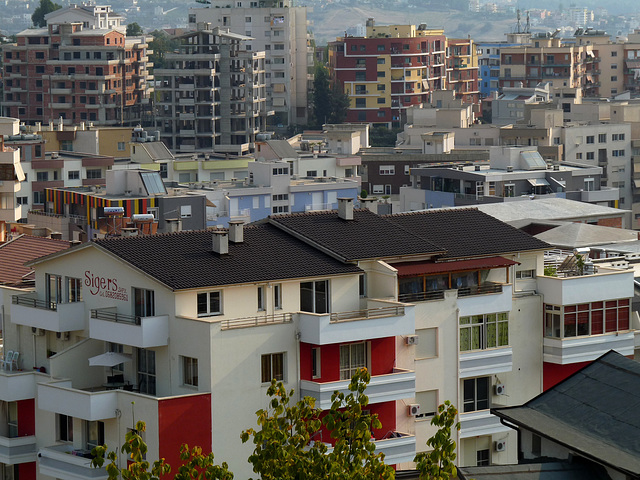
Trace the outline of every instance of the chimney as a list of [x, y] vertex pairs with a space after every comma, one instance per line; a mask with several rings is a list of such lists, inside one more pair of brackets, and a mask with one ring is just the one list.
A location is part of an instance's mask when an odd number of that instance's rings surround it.
[[228, 254], [228, 232], [224, 230], [212, 230], [213, 235], [212, 240], [212, 246], [213, 252], [217, 253], [220, 255], [224, 255]]
[[241, 220], [234, 220], [229, 222], [229, 240], [233, 243], [243, 243], [243, 228], [244, 222]]
[[167, 232], [172, 233], [174, 233], [178, 232], [182, 230], [182, 220], [178, 218], [171, 218], [165, 220], [167, 229]]
[[338, 215], [340, 219], [347, 220], [354, 220], [353, 209], [353, 198], [338, 198]]

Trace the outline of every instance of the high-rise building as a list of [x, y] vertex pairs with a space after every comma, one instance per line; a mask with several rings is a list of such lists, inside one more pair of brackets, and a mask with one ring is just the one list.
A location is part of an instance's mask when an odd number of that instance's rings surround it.
[[131, 124], [139, 123], [149, 107], [150, 95], [153, 89], [148, 82], [153, 78], [148, 74], [147, 37], [126, 37], [118, 16], [110, 15], [110, 7], [96, 7], [78, 8], [73, 6], [47, 15], [47, 27], [25, 30], [17, 35], [17, 43], [3, 46], [4, 82], [3, 104], [5, 116], [19, 118], [26, 123], [47, 122], [61, 118], [66, 125], [86, 121], [101, 125]]
[[308, 120], [308, 93], [311, 86], [314, 61], [310, 35], [307, 31], [307, 7], [296, 7], [291, 0], [262, 0], [258, 1], [238, 0], [231, 2], [224, 0], [213, 0], [208, 8], [193, 8], [189, 10], [189, 25], [194, 29], [199, 22], [210, 23], [212, 27], [226, 27], [232, 32], [252, 38], [245, 43], [248, 51], [265, 51], [267, 109], [274, 112], [273, 122], [275, 126], [292, 124], [305, 125]]
[[231, 33], [225, 28], [199, 23], [197, 31], [190, 32], [180, 37], [179, 53], [166, 54], [167, 67], [156, 71], [158, 99], [158, 118], [164, 141], [171, 150], [178, 152], [209, 151], [223, 151], [241, 154], [253, 151], [257, 133], [264, 129], [266, 114], [264, 52], [250, 51], [245, 44], [251, 39], [243, 35]]

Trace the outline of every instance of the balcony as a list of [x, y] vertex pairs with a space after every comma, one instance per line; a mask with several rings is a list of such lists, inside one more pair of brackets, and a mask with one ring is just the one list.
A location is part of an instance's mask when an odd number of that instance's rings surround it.
[[459, 358], [459, 368], [460, 378], [468, 378], [480, 376], [494, 375], [495, 374], [512, 371], [513, 365], [513, 352], [511, 347], [502, 347], [498, 348], [461, 352]]
[[91, 421], [117, 418], [118, 398], [119, 390], [90, 391], [73, 388], [70, 380], [50, 382], [37, 385], [37, 401], [39, 409], [75, 417]]
[[15, 324], [57, 332], [62, 332], [82, 330], [85, 328], [84, 313], [84, 302], [64, 303], [58, 303], [37, 299], [30, 295], [15, 295], [12, 299], [12, 307], [11, 311], [12, 321]]
[[512, 294], [513, 286], [509, 284], [491, 283], [488, 282], [477, 286], [458, 288], [458, 304], [460, 311], [460, 316], [475, 315], [499, 312], [510, 311], [512, 304]]
[[415, 330], [415, 319], [414, 306], [395, 302], [369, 301], [370, 306], [379, 305], [373, 308], [355, 311], [326, 314], [319, 314], [303, 312], [298, 312], [302, 342], [318, 345], [359, 341], [370, 339], [382, 338], [413, 334]]
[[100, 469], [91, 467], [91, 458], [88, 452], [81, 450], [74, 449], [72, 445], [65, 444], [41, 448], [38, 454], [39, 458], [39, 473], [54, 478], [62, 478], [70, 480], [106, 480], [108, 476], [104, 468]]
[[467, 438], [471, 437], [491, 435], [499, 433], [503, 433], [513, 431], [510, 428], [500, 423], [500, 419], [496, 416], [491, 414], [489, 410], [481, 410], [479, 411], [463, 413], [459, 414], [460, 428], [460, 438]]
[[0, 462], [4, 464], [13, 465], [31, 462], [36, 462], [36, 436], [27, 436], [11, 438], [3, 436], [0, 436]]
[[[565, 277], [537, 276], [538, 292], [544, 296], [545, 303], [556, 305], [572, 305], [591, 302], [603, 301], [620, 298], [632, 298], [634, 294], [634, 275], [633, 270], [608, 269], [599, 265], [597, 274]], [[606, 276], [606, 280], [602, 277]]]
[[586, 191], [580, 192], [581, 196], [581, 201], [589, 203], [600, 202], [615, 201], [619, 200], [620, 195], [618, 188], [606, 187], [601, 187], [600, 190]]
[[561, 339], [557, 338], [543, 338], [543, 361], [549, 363], [565, 365], [582, 362], [593, 361], [610, 350], [614, 350], [619, 353], [626, 356], [633, 356], [635, 345], [635, 332], [631, 331], [627, 332], [613, 332], [608, 334], [566, 338]]
[[[371, 380], [367, 388], [367, 394], [369, 398], [369, 403], [373, 404], [410, 398], [415, 396], [415, 372], [410, 370], [394, 369], [393, 373], [382, 375], [371, 376]], [[347, 395], [349, 392], [348, 387], [351, 380], [346, 380], [322, 383], [304, 380], [301, 380], [300, 384], [301, 396], [309, 396], [315, 398], [317, 407], [325, 410], [331, 408], [331, 396], [337, 390]]]
[[[7, 402], [17, 401], [36, 398], [36, 378], [44, 379], [49, 377], [33, 372], [9, 371], [0, 370], [0, 400]], [[9, 349], [5, 344], [5, 352]]]
[[415, 457], [416, 449], [416, 442], [415, 435], [397, 432], [390, 432], [389, 438], [379, 440], [375, 440], [376, 453], [385, 453], [384, 463], [388, 465], [393, 465], [408, 462], [412, 462]]
[[120, 314], [115, 312], [115, 308], [109, 309], [97, 309], [91, 310], [91, 316], [89, 322], [90, 337], [96, 339], [114, 343], [130, 345], [140, 348], [148, 348], [168, 345], [169, 337], [169, 315], [152, 316], [144, 317]]

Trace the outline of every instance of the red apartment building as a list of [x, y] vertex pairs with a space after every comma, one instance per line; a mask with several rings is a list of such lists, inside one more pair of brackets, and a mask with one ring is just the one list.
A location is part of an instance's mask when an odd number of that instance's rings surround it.
[[82, 21], [69, 23], [51, 23], [45, 28], [26, 30], [17, 35], [17, 43], [3, 46], [4, 73], [3, 115], [18, 118], [27, 123], [46, 122], [62, 118], [65, 124], [73, 124], [87, 121], [99, 125], [110, 125], [139, 123], [149, 101], [150, 89], [147, 82], [153, 78], [148, 74], [147, 46], [145, 37], [127, 37], [120, 30], [84, 28]]

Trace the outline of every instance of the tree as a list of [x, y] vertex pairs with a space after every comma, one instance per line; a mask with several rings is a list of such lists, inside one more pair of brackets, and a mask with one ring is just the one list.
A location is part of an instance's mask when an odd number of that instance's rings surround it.
[[40, 0], [40, 4], [34, 11], [31, 18], [34, 25], [38, 27], [42, 27], [46, 26], [46, 21], [44, 17], [49, 13], [62, 8], [60, 4], [54, 3], [50, 0]]
[[[251, 437], [255, 446], [253, 454], [249, 458], [255, 472], [264, 480], [297, 480], [307, 478], [319, 478], [331, 480], [359, 480], [365, 478], [372, 478], [384, 480], [393, 478], [394, 469], [384, 464], [384, 454], [375, 454], [375, 445], [371, 437], [371, 428], [380, 428], [381, 424], [376, 415], [366, 415], [364, 409], [368, 404], [368, 398], [364, 392], [371, 377], [365, 368], [355, 374], [349, 385], [349, 394], [337, 392], [333, 394], [331, 407], [323, 417], [321, 410], [315, 408], [315, 399], [307, 396], [295, 404], [290, 405], [294, 391], [287, 392], [283, 385], [273, 380], [267, 392], [271, 399], [269, 408], [257, 411], [259, 430], [250, 429], [242, 433], [241, 438], [246, 443]], [[324, 443], [311, 441], [320, 435], [322, 423], [329, 431], [336, 444], [330, 453]]]
[[143, 30], [137, 22], [133, 22], [133, 23], [127, 25], [126, 30], [126, 36], [139, 36], [144, 34]]
[[[104, 466], [105, 458], [110, 462], [105, 466], [109, 480], [115, 480], [121, 477], [124, 480], [157, 480], [171, 472], [171, 466], [162, 459], [155, 461], [152, 466], [145, 458], [148, 448], [140, 434], [146, 430], [145, 422], [137, 421], [135, 429], [128, 432], [125, 437], [125, 442], [121, 447], [121, 453], [126, 454], [128, 461], [127, 468], [118, 468], [116, 451], [108, 451], [107, 445], [95, 447], [92, 451], [93, 457], [91, 463], [94, 468], [100, 468]], [[201, 447], [195, 447], [190, 450], [187, 444], [183, 444], [180, 453], [180, 457], [183, 462], [173, 479], [178, 480], [233, 480], [233, 474], [229, 472], [227, 464], [215, 465], [213, 454], [203, 455]]]
[[153, 36], [153, 40], [149, 42], [149, 49], [153, 50], [153, 54], [149, 56], [150, 61], [154, 63], [154, 69], [165, 68], [166, 64], [165, 57], [165, 53], [170, 53], [177, 49], [179, 45], [179, 41], [170, 37], [167, 33], [161, 30], [155, 30], [149, 33]]
[[328, 73], [326, 68], [320, 65], [317, 65], [315, 70], [314, 79], [313, 102], [313, 110], [315, 122], [318, 127], [327, 122], [331, 115], [331, 105], [329, 100], [331, 91], [329, 81]]
[[330, 104], [331, 110], [331, 114], [329, 118], [329, 122], [335, 124], [343, 123], [347, 119], [348, 110], [350, 107], [350, 98], [348, 94], [343, 91], [341, 84], [336, 83], [331, 88]]
[[451, 437], [452, 429], [460, 430], [460, 424], [456, 420], [458, 412], [454, 405], [448, 400], [438, 407], [438, 413], [431, 419], [431, 425], [437, 426], [438, 430], [426, 443], [432, 450], [428, 452], [424, 452], [417, 454], [414, 460], [416, 462], [420, 480], [448, 480], [457, 476], [457, 469], [454, 462], [456, 458], [456, 443]]

